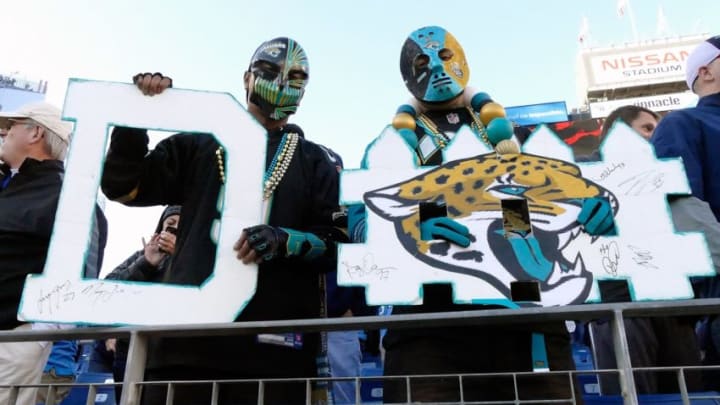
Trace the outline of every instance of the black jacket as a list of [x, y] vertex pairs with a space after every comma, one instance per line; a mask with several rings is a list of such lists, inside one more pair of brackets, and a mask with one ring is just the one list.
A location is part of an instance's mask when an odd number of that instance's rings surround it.
[[[28, 157], [4, 190], [0, 190], [0, 329], [11, 329], [21, 324], [17, 319], [17, 313], [26, 275], [33, 273], [41, 273], [44, 267], [55, 218], [64, 171], [63, 162], [56, 160], [39, 161]], [[96, 277], [101, 266], [104, 247], [107, 235], [107, 223], [101, 210], [96, 207], [95, 223], [85, 268], [85, 277]], [[4, 179], [11, 174], [8, 165], [3, 165], [0, 169], [0, 177]]]
[[[132, 254], [105, 277], [107, 279], [137, 281], [160, 282], [170, 264], [170, 256], [166, 256], [155, 266], [148, 262], [145, 258], [144, 249], [140, 249]], [[170, 206], [163, 211], [154, 232], [159, 234], [162, 230], [163, 221], [169, 216], [179, 214], [180, 206]]]
[[[133, 198], [124, 203], [139, 206], [166, 204], [182, 205], [183, 209], [172, 263], [163, 281], [168, 283], [199, 285], [211, 274], [214, 265], [216, 245], [211, 239], [212, 224], [221, 217], [217, 209], [221, 183], [216, 154], [219, 145], [215, 138], [207, 134], [176, 134], [162, 141], [148, 154], [148, 138], [145, 130], [117, 127], [113, 132], [102, 180], [103, 191], [110, 199], [120, 199], [132, 192]], [[331, 227], [331, 213], [337, 211], [338, 193], [337, 170], [330, 163], [326, 153], [314, 143], [301, 138], [285, 176], [275, 191], [268, 224], [309, 232], [323, 226]], [[317, 336], [307, 335], [302, 350], [296, 350], [257, 344], [254, 337], [239, 336], [223, 338], [161, 339], [149, 359], [149, 368], [183, 365], [213, 369], [237, 370], [240, 363], [249, 374], [257, 375], [267, 369], [280, 374], [276, 362], [292, 362], [291, 356], [299, 355], [302, 359], [301, 373], [313, 373], [318, 341]], [[332, 260], [311, 262], [295, 259], [277, 259], [259, 266], [257, 289], [253, 298], [236, 320], [245, 321], [310, 318], [319, 317], [320, 300], [319, 271], [332, 270]], [[300, 128], [290, 125], [281, 130], [268, 133], [267, 168], [285, 132], [301, 132]], [[227, 286], [230, 293], [234, 286]]]
[[161, 282], [165, 272], [170, 262], [169, 257], [164, 257], [157, 266], [154, 266], [145, 259], [144, 250], [138, 250], [132, 254], [105, 277], [105, 279], [114, 280], [140, 281], [157, 282]]

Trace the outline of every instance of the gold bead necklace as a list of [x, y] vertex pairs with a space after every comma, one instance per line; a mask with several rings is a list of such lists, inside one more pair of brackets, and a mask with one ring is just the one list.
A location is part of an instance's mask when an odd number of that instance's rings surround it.
[[473, 120], [473, 123], [471, 123], [471, 127], [476, 133], [480, 135], [483, 141], [492, 148], [495, 146], [489, 140], [485, 126], [481, 121], [478, 114], [475, 113], [471, 107], [467, 106], [466, 107]]
[[284, 135], [273, 159], [265, 174], [264, 185], [263, 199], [268, 200], [271, 196], [283, 178], [289, 166], [292, 159], [299, 140], [299, 135], [296, 133], [288, 133]]
[[224, 154], [224, 150], [222, 146], [218, 146], [218, 147], [215, 152], [217, 161], [217, 163], [221, 184], [225, 184], [226, 179], [225, 178], [224, 165], [223, 158]]
[[[284, 135], [273, 159], [265, 174], [263, 181], [263, 200], [268, 200], [271, 196], [283, 178], [290, 164], [299, 140], [299, 135], [296, 133], [289, 133]], [[221, 184], [225, 184], [226, 180], [223, 157], [225, 152], [221, 145], [215, 151], [219, 175]]]

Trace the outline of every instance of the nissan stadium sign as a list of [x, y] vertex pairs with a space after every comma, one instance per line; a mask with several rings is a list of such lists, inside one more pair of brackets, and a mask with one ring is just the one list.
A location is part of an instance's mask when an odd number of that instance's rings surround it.
[[684, 81], [686, 60], [691, 51], [702, 41], [702, 37], [691, 38], [629, 45], [624, 47], [619, 47], [588, 49], [581, 54], [588, 90], [599, 90], [607, 88], [632, 87], [639, 85], [647, 85], [680, 81]]

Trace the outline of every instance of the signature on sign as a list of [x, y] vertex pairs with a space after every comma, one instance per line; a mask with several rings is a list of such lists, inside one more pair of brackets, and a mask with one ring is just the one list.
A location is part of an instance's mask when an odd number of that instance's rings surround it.
[[637, 264], [647, 268], [655, 269], [659, 268], [652, 263], [653, 258], [652, 253], [648, 250], [634, 246], [635, 245], [628, 245], [628, 247], [633, 253], [633, 259]]
[[602, 172], [600, 174], [599, 178], [593, 180], [597, 182], [601, 182], [606, 179], [612, 174], [616, 171], [625, 168], [625, 163], [621, 162], [619, 163], [613, 163], [610, 165], [604, 168]]
[[62, 303], [71, 301], [75, 298], [75, 294], [72, 290], [71, 292], [72, 284], [69, 280], [67, 280], [57, 285], [47, 292], [41, 290], [41, 295], [37, 302], [39, 313], [43, 313], [47, 309], [48, 313], [52, 314], [54, 310], [59, 310]]
[[649, 170], [633, 176], [617, 185], [623, 190], [625, 195], [632, 196], [636, 196], [652, 192], [663, 186], [664, 182], [665, 173], [653, 170]]
[[605, 271], [609, 274], [616, 276], [618, 268], [620, 256], [619, 249], [617, 243], [613, 241], [608, 244], [602, 244], [600, 248], [600, 252], [602, 256], [602, 265]]
[[341, 263], [345, 268], [345, 270], [350, 277], [352, 279], [376, 278], [380, 280], [388, 280], [391, 270], [397, 270], [393, 267], [381, 267], [375, 264], [373, 254], [367, 254], [363, 257], [363, 261], [361, 265], [352, 265], [346, 262]]
[[141, 293], [136, 290], [126, 288], [123, 284], [115, 282], [107, 282], [99, 281], [93, 282], [86, 286], [80, 285], [74, 285], [69, 279], [56, 285], [48, 291], [41, 290], [41, 295], [37, 302], [38, 310], [41, 314], [46, 312], [50, 314], [61, 309], [63, 303], [68, 303], [72, 301], [79, 300], [83, 303], [94, 305], [105, 303], [119, 295], [136, 294]]
[[108, 283], [100, 282], [98, 283], [94, 283], [84, 288], [80, 293], [88, 297], [89, 297], [93, 304], [108, 302], [114, 295], [125, 293], [123, 286], [117, 283]]

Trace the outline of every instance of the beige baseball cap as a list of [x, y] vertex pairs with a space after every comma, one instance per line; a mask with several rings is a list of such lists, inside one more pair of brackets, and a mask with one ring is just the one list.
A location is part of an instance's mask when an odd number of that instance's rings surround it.
[[0, 128], [6, 128], [10, 120], [28, 119], [50, 130], [56, 134], [68, 144], [70, 141], [73, 128], [72, 123], [61, 119], [61, 110], [51, 104], [44, 102], [36, 102], [23, 105], [21, 108], [14, 112], [0, 112]]

